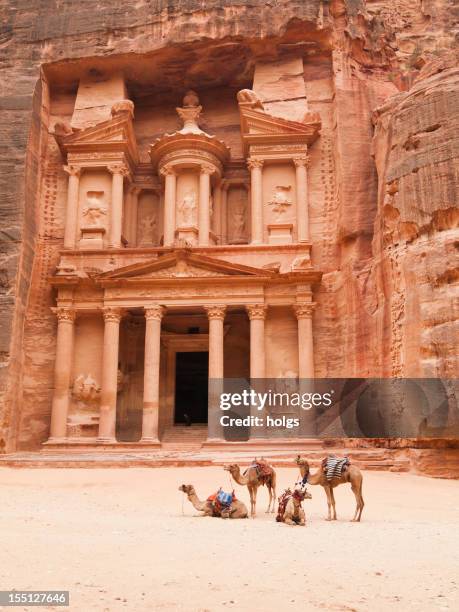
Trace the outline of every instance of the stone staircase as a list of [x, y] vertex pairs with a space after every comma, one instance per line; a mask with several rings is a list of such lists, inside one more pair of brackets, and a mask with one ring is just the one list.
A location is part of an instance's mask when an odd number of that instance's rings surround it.
[[200, 450], [207, 437], [208, 428], [206, 424], [195, 424], [190, 426], [180, 425], [173, 425], [166, 428], [163, 433], [161, 439], [161, 450], [192, 451]]

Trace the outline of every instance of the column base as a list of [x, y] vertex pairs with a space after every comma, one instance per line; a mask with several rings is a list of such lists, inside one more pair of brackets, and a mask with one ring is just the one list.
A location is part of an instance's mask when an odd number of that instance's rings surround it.
[[64, 444], [66, 444], [68, 442], [68, 438], [66, 437], [49, 437], [47, 441], [42, 444], [45, 445]]
[[99, 437], [95, 440], [100, 444], [117, 444], [117, 441], [115, 437]]
[[142, 437], [139, 441], [138, 443], [144, 445], [152, 445], [161, 446], [161, 442], [158, 438], [150, 437]]

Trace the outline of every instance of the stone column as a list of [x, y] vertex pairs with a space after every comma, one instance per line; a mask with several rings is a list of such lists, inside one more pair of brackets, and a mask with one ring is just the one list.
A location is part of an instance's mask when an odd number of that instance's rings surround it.
[[313, 336], [312, 327], [312, 316], [315, 304], [311, 302], [309, 303], [298, 303], [293, 306], [298, 322], [298, 347], [299, 369], [299, 379], [310, 379], [314, 378]]
[[172, 167], [164, 166], [160, 172], [165, 178], [164, 212], [164, 226], [163, 230], [164, 238], [164, 246], [172, 246], [175, 240], [176, 218], [176, 174]]
[[309, 221], [309, 209], [308, 196], [307, 173], [307, 168], [309, 161], [308, 155], [294, 158], [294, 162], [296, 170], [296, 186], [297, 208], [297, 216], [298, 242], [310, 242]]
[[116, 442], [115, 432], [118, 377], [119, 328], [122, 315], [121, 309], [116, 307], [107, 307], [103, 309], [103, 314], [105, 326], [104, 331], [103, 357], [102, 364], [102, 382], [98, 442]]
[[213, 208], [213, 213], [211, 227], [212, 231], [217, 235], [219, 244], [223, 243], [222, 242], [222, 227], [221, 194], [222, 194], [221, 183], [215, 186], [213, 193], [213, 199], [214, 203]]
[[228, 232], [227, 223], [228, 219], [227, 208], [227, 200], [229, 184], [225, 181], [226, 182], [222, 182], [221, 191], [221, 244], [227, 244], [228, 240]]
[[123, 189], [123, 183], [125, 171], [124, 167], [120, 164], [116, 164], [107, 168], [112, 173], [112, 187], [111, 210], [109, 247], [114, 248], [120, 248], [121, 246], [122, 223], [123, 209], [123, 198], [124, 194]]
[[247, 306], [247, 310], [250, 321], [250, 379], [265, 379], [265, 320], [267, 309], [266, 305], [258, 304]]
[[224, 322], [226, 306], [222, 305], [214, 305], [205, 307], [209, 321], [209, 380], [213, 381], [209, 388], [209, 409], [218, 410], [216, 417], [216, 421], [212, 420], [213, 426], [210, 438], [223, 439], [223, 428], [219, 425], [219, 420], [221, 416], [219, 406], [219, 397], [223, 390], [224, 364]]
[[199, 232], [198, 241], [199, 246], [209, 246], [210, 215], [210, 176], [213, 172], [212, 166], [202, 165], [200, 170], [199, 191], [198, 229]]
[[145, 317], [146, 321], [145, 342], [144, 375], [143, 416], [142, 421], [142, 443], [159, 443], [159, 386], [160, 364], [160, 348], [161, 322], [164, 312], [164, 308], [159, 305], [145, 307]]
[[263, 160], [255, 158], [248, 159], [248, 166], [251, 172], [251, 244], [263, 244], [263, 199], [262, 174]]
[[50, 433], [49, 442], [57, 442], [65, 440], [67, 436], [67, 420], [70, 397], [70, 381], [73, 356], [74, 325], [75, 315], [75, 309], [66, 307], [59, 307], [51, 309], [57, 316], [58, 321], [56, 351], [54, 374], [54, 390], [52, 404]]
[[79, 181], [81, 170], [80, 168], [72, 166], [64, 166], [64, 170], [69, 176], [68, 182], [67, 203], [64, 233], [64, 248], [72, 249], [75, 248], [76, 242], [77, 223], [78, 217], [79, 185]]

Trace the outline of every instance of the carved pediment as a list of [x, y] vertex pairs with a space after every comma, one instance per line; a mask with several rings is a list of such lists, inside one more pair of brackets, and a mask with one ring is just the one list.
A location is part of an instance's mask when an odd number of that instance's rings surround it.
[[115, 112], [111, 119], [102, 122], [84, 129], [69, 132], [65, 134], [60, 130], [55, 129], [55, 138], [63, 155], [76, 155], [96, 152], [101, 154], [106, 153], [120, 153], [124, 154], [131, 165], [137, 164], [139, 160], [137, 144], [132, 121], [132, 112]]
[[236, 264], [210, 257], [199, 255], [183, 250], [177, 250], [171, 254], [162, 256], [148, 262], [143, 262], [101, 274], [96, 279], [101, 282], [119, 281], [124, 280], [131, 282], [142, 282], [151, 280], [199, 278], [243, 277], [250, 278], [270, 277], [277, 274], [270, 270]]
[[241, 130], [246, 155], [251, 145], [260, 145], [303, 144], [310, 145], [318, 138], [321, 126], [321, 121], [319, 113], [307, 113], [302, 122], [294, 121], [272, 115], [259, 108], [254, 108], [249, 105], [243, 103], [239, 103]]

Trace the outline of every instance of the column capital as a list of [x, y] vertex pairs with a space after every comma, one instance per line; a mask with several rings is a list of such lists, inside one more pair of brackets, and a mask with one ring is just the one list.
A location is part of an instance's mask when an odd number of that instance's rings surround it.
[[251, 305], [247, 305], [246, 308], [250, 320], [263, 320], [265, 319], [268, 307], [263, 304], [255, 304]]
[[82, 168], [78, 166], [68, 165], [64, 165], [63, 168], [64, 172], [65, 172], [70, 176], [75, 176], [79, 177], [81, 173], [82, 169]]
[[177, 175], [176, 174], [174, 167], [171, 165], [166, 165], [162, 167], [161, 167], [159, 171], [159, 174], [164, 177], [173, 175]]
[[226, 305], [211, 305], [209, 306], [205, 306], [204, 308], [207, 313], [208, 318], [210, 319], [224, 320], [226, 311]]
[[260, 158], [254, 157], [252, 157], [247, 160], [247, 165], [250, 170], [257, 168], [262, 168], [264, 163], [264, 160]]
[[305, 167], [307, 168], [310, 164], [310, 157], [306, 154], [307, 155], [298, 156], [293, 158], [293, 162], [296, 167]]
[[124, 176], [128, 176], [129, 175], [129, 171], [127, 167], [124, 164], [120, 163], [113, 163], [115, 164], [110, 164], [107, 166], [107, 170], [113, 175], [118, 174], [120, 174]]
[[163, 306], [159, 305], [154, 305], [150, 306], [144, 307], [144, 312], [146, 321], [147, 320], [157, 320], [161, 321], [161, 320], [164, 315], [166, 310]]
[[308, 318], [312, 318], [313, 312], [316, 306], [316, 303], [310, 302], [308, 303], [298, 303], [293, 305], [293, 309], [298, 320], [299, 319]]
[[72, 323], [74, 322], [76, 316], [76, 312], [75, 308], [71, 307], [54, 307], [50, 309], [56, 316], [59, 322], [63, 322]]
[[201, 164], [200, 167], [200, 174], [209, 175], [209, 176], [213, 174], [215, 172], [215, 168], [212, 166], [208, 164]]
[[102, 308], [102, 312], [103, 316], [105, 322], [120, 322], [123, 315], [123, 309], [119, 307], [108, 306]]

